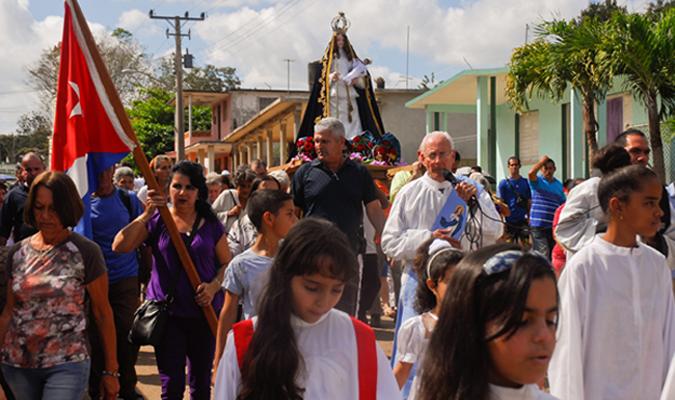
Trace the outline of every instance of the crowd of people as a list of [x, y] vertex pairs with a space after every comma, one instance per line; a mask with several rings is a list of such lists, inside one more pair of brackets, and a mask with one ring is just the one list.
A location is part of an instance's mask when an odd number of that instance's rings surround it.
[[[304, 164], [290, 177], [281, 170], [269, 172], [261, 159], [227, 174], [208, 173], [197, 163], [157, 156], [150, 163], [160, 190], [140, 185], [129, 166], [112, 167], [102, 172], [91, 202], [92, 238], [73, 232], [85, 209], [76, 188], [66, 173], [47, 171], [38, 153], [23, 156], [17, 182], [4, 197], [0, 218], [2, 313], [0, 317], [0, 392], [6, 399], [140, 399], [135, 368], [140, 347], [129, 336], [142, 301], [162, 302], [169, 312], [154, 348], [164, 399], [182, 399], [187, 385], [192, 399], [480, 399], [655, 399], [675, 399], [675, 306], [673, 298], [675, 187], [665, 187], [648, 165], [649, 149], [644, 133], [631, 129], [595, 154], [592, 179], [561, 182], [555, 178], [556, 162], [544, 155], [523, 178], [518, 156], [507, 159], [508, 176], [493, 187], [479, 167], [463, 173], [450, 133], [437, 131], [427, 134], [419, 145], [417, 163], [396, 175], [389, 187], [373, 179], [366, 166], [345, 156], [345, 127], [338, 119], [324, 118], [314, 126], [317, 159]], [[193, 288], [160, 210], [166, 206], [194, 264], [201, 284]], [[378, 346], [372, 326], [379, 326], [383, 314], [396, 319], [394, 346], [390, 360]], [[203, 311], [209, 307], [218, 315], [215, 333]]]

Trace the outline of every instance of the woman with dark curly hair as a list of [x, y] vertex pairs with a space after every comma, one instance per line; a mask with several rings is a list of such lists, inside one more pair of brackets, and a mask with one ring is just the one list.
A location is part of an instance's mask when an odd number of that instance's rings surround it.
[[155, 349], [156, 360], [162, 383], [162, 399], [182, 399], [185, 385], [185, 368], [187, 359], [191, 399], [210, 399], [211, 368], [215, 349], [215, 339], [200, 308], [211, 303], [217, 314], [224, 303], [221, 287], [225, 267], [231, 258], [225, 230], [208, 203], [208, 191], [202, 167], [198, 164], [183, 160], [173, 168], [169, 189], [169, 197], [173, 206], [170, 210], [173, 220], [188, 246], [188, 250], [202, 282], [195, 293], [181, 264], [164, 222], [157, 211], [157, 207], [166, 205], [166, 199], [160, 192], [150, 190], [144, 213], [118, 233], [113, 244], [113, 250], [120, 252], [130, 252], [144, 242], [153, 250], [153, 265], [146, 299], [163, 300], [169, 296], [173, 298], [169, 311], [169, 319], [163, 340]]

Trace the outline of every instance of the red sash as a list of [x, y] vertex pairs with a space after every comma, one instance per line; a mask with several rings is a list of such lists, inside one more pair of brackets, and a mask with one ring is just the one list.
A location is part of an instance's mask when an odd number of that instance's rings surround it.
[[[359, 400], [376, 400], [377, 388], [378, 365], [375, 334], [369, 326], [358, 320], [352, 317], [351, 319], [354, 328], [357, 348], [358, 371], [359, 387]], [[241, 369], [243, 365], [245, 355], [248, 349], [254, 333], [254, 329], [252, 320], [245, 320], [232, 325], [233, 333], [239, 368]]]

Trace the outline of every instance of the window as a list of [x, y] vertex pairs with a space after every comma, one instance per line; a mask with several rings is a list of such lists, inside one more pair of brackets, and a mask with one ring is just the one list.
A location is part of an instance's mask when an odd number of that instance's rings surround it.
[[539, 159], [539, 116], [538, 111], [529, 111], [521, 114], [519, 120], [519, 146], [518, 153], [520, 157], [522, 165], [535, 164]]
[[606, 104], [607, 112], [607, 133], [607, 143], [612, 143], [623, 130], [624, 120], [623, 112], [624, 106], [623, 96], [608, 99]]
[[266, 97], [259, 97], [258, 100], [259, 106], [258, 111], [260, 111], [262, 110], [278, 99], [275, 97], [270, 98]]

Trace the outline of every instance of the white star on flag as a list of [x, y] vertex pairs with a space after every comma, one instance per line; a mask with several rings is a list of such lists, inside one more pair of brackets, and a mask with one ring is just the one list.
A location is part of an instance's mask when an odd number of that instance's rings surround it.
[[73, 107], [69, 116], [69, 118], [79, 115], [81, 116], [82, 114], [81, 106], [80, 101], [80, 93], [79, 86], [75, 83], [69, 80], [69, 84], [72, 88], [75, 93], [76, 93], [78, 100], [77, 104]]

